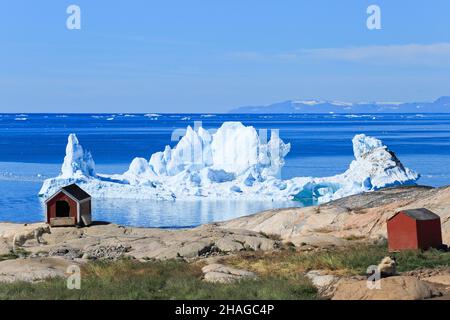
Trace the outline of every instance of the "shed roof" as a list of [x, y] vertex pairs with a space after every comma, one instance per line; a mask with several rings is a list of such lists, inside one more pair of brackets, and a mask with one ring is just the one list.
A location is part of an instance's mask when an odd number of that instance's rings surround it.
[[63, 190], [75, 198], [76, 200], [81, 201], [82, 201], [91, 197], [91, 196], [77, 185], [76, 184], [72, 184], [62, 188]]
[[390, 220], [393, 218], [398, 215], [398, 213], [403, 213], [412, 218], [416, 220], [431, 220], [440, 219], [440, 217], [436, 214], [429, 210], [424, 208], [419, 208], [421, 209], [414, 209], [402, 210], [389, 219]]

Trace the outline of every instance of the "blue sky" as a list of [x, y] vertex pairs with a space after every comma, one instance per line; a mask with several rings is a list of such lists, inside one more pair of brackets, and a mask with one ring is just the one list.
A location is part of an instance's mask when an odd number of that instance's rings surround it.
[[[352, 101], [428, 101], [450, 93], [450, 0], [372, 0], [282, 0], [216, 0], [168, 0], [164, 1], [138, 0], [122, 1], [90, 0], [56, 1], [52, 0], [28, 1], [18, 0], [10, 1], [0, 0], [0, 112], [223, 112], [238, 106], [267, 104], [290, 99], [330, 99]], [[382, 30], [366, 29], [366, 8], [372, 4], [380, 5], [382, 15]], [[81, 7], [81, 30], [67, 30], [66, 25], [66, 9], [71, 3]]]

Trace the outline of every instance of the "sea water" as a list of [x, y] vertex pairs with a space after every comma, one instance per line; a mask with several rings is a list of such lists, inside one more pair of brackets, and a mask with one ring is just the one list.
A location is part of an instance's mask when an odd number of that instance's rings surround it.
[[[201, 121], [204, 128], [209, 129], [219, 128], [224, 121], [239, 121], [259, 129], [278, 129], [283, 140], [291, 143], [291, 151], [286, 158], [286, 164], [282, 171], [282, 178], [291, 178], [297, 176], [330, 176], [344, 172], [353, 158], [351, 138], [356, 134], [363, 133], [379, 138], [398, 155], [403, 164], [421, 174], [420, 185], [443, 186], [450, 183], [450, 114], [389, 114], [345, 115], [329, 114], [307, 115], [248, 115], [218, 114], [214, 115], [190, 114], [0, 114], [0, 221], [33, 222], [44, 220], [43, 200], [36, 196], [44, 179], [58, 175], [64, 157], [68, 133], [76, 133], [83, 147], [91, 151], [99, 173], [121, 173], [127, 170], [129, 164], [134, 157], [149, 158], [155, 152], [164, 150], [165, 145], [175, 146], [176, 141], [171, 141], [172, 131], [194, 125], [194, 121]], [[93, 199], [93, 218], [131, 226], [162, 227], [173, 228], [190, 227], [209, 222], [225, 220], [274, 208], [300, 206], [295, 201], [277, 202], [248, 200], [230, 201], [224, 200], [162, 201], [111, 199]]]

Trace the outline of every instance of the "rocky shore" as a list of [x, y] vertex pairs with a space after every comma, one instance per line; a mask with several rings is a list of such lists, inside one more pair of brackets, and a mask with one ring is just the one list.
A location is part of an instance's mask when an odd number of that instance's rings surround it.
[[[441, 217], [444, 244], [450, 244], [450, 187], [442, 188], [432, 188], [415, 186], [386, 189], [345, 198], [323, 205], [314, 207], [271, 210], [225, 222], [205, 225], [193, 229], [171, 230], [126, 227], [112, 224], [98, 222], [87, 228], [52, 228], [51, 233], [43, 236], [46, 244], [40, 245], [34, 240], [27, 241], [23, 248], [22, 256], [14, 259], [0, 258], [0, 282], [11, 282], [19, 280], [34, 282], [47, 278], [64, 276], [66, 268], [71, 264], [81, 264], [98, 259], [115, 260], [124, 256], [144, 262], [149, 260], [180, 259], [191, 263], [200, 260], [213, 266], [205, 269], [205, 278], [221, 282], [220, 273], [224, 274], [226, 279], [237, 278], [241, 275], [255, 277], [255, 275], [244, 270], [238, 270], [217, 264], [217, 257], [231, 255], [241, 251], [275, 251], [288, 246], [296, 250], [312, 250], [316, 248], [337, 247], [347, 246], [355, 240], [372, 243], [383, 240], [386, 236], [386, 220], [398, 210], [412, 208], [427, 208]], [[417, 288], [404, 296], [413, 299], [421, 299], [436, 296], [436, 279], [440, 279], [441, 292], [446, 294], [450, 276], [447, 269], [433, 275], [434, 284], [422, 284], [424, 276], [419, 273], [404, 275], [402, 279], [386, 280], [386, 288], [397, 287], [410, 287]], [[380, 298], [379, 294], [371, 297], [363, 288], [362, 279], [336, 278], [316, 271], [310, 274], [313, 283], [329, 283], [327, 287], [320, 290], [332, 292], [335, 298], [353, 299]], [[0, 223], [0, 257], [6, 257], [11, 254], [14, 235], [36, 229], [41, 224], [28, 224]], [[355, 292], [353, 296], [344, 292]]]

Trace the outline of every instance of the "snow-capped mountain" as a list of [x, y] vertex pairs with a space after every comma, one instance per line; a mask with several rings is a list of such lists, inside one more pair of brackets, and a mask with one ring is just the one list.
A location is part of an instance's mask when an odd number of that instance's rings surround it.
[[413, 102], [409, 103], [391, 102], [362, 102], [356, 103], [336, 101], [306, 100], [291, 100], [272, 104], [265, 106], [249, 106], [241, 107], [231, 110], [230, 113], [261, 113], [265, 114], [276, 113], [450, 113], [450, 96], [444, 96], [432, 102]]

